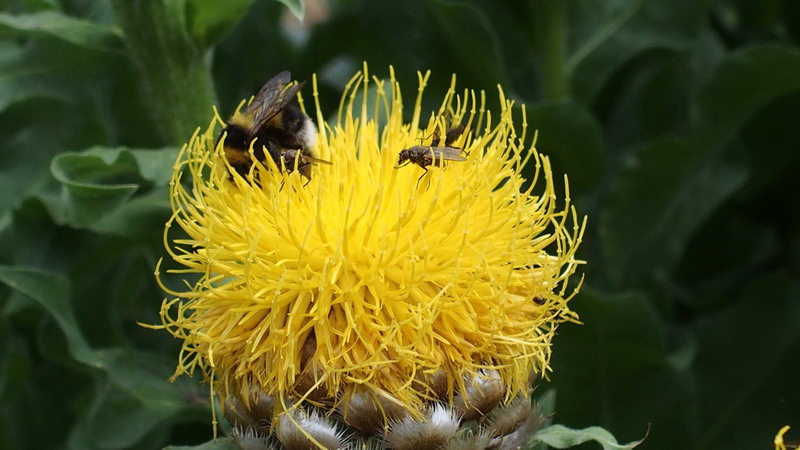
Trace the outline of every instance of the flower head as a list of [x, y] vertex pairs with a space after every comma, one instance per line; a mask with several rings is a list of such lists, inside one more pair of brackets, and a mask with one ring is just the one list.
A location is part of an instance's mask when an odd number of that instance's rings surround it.
[[[333, 165], [315, 166], [309, 183], [296, 172], [281, 170], [268, 158], [243, 177], [227, 165], [217, 138], [223, 122], [217, 116], [205, 132], [195, 134], [179, 155], [171, 187], [173, 214], [165, 232], [165, 244], [172, 258], [200, 279], [165, 301], [161, 312], [165, 328], [184, 341], [176, 375], [202, 369], [220, 396], [246, 399], [263, 394], [276, 398], [276, 411], [308, 404], [335, 407], [347, 422], [349, 400], [374, 402], [382, 413], [380, 423], [423, 418], [431, 401], [471, 404], [458, 396], [476, 389], [480, 400], [497, 390], [495, 403], [528, 393], [530, 374], [549, 371], [551, 341], [558, 323], [577, 318], [566, 304], [577, 290], [567, 284], [579, 263], [574, 256], [585, 226], [568, 199], [558, 201], [549, 160], [527, 144], [524, 112], [521, 128], [514, 125], [512, 102], [499, 90], [500, 114], [485, 110], [485, 96], [468, 90], [457, 96], [454, 82], [437, 112], [423, 113], [420, 100], [429, 74], [421, 75], [410, 123], [403, 120], [403, 97], [393, 74], [389, 80], [370, 79], [365, 70], [348, 83], [334, 124], [325, 123], [317, 102], [316, 120], [319, 130], [315, 154]], [[396, 167], [400, 150], [428, 144], [431, 135], [445, 135], [447, 116], [467, 130], [453, 146], [462, 150], [465, 161], [446, 161], [441, 165]], [[173, 223], [181, 227], [187, 237], [171, 239]], [[533, 179], [526, 182], [521, 173], [524, 165], [534, 168]]]

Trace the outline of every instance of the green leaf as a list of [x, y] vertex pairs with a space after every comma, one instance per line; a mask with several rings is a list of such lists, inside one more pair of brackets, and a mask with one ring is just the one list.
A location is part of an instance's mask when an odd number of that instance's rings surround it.
[[604, 450], [616, 450], [614, 449], [627, 450], [632, 449], [640, 445], [646, 438], [626, 444], [619, 444], [612, 434], [606, 430], [600, 427], [592, 427], [581, 429], [572, 429], [559, 425], [554, 425], [541, 430], [534, 434], [533, 438], [533, 442], [543, 442], [550, 446], [558, 449], [562, 449], [576, 446], [587, 442], [594, 441], [600, 444]]
[[62, 198], [63, 206], [63, 220], [72, 226], [83, 227], [95, 222], [110, 211], [125, 203], [138, 189], [140, 180], [135, 162], [129, 155], [111, 164], [106, 163], [100, 156], [65, 153], [54, 158], [51, 167], [52, 174], [63, 186]]
[[[50, 164], [53, 156], [60, 151], [59, 142], [65, 138], [65, 128], [55, 127], [47, 123], [33, 123], [18, 129], [15, 133], [3, 134], [0, 138], [0, 145], [3, 156], [0, 160], [0, 216], [10, 217], [11, 212], [23, 202], [25, 198], [45, 190], [51, 189], [55, 184], [50, 171]], [[48, 115], [42, 112], [41, 116], [49, 118], [58, 116], [58, 114]], [[63, 124], [67, 126], [72, 125], [66, 119]], [[53, 107], [52, 111], [59, 111], [59, 107]], [[12, 118], [6, 117], [7, 122]]]
[[651, 424], [650, 440], [663, 448], [691, 448], [694, 417], [693, 381], [683, 362], [675, 354], [686, 354], [680, 348], [670, 349], [669, 330], [659, 317], [648, 298], [636, 293], [603, 294], [584, 288], [571, 306], [580, 314], [583, 325], [564, 324], [559, 327], [554, 343], [551, 383], [557, 391], [556, 416], [559, 423], [575, 428], [601, 426], [621, 438], [629, 440], [641, 438], [643, 432]]
[[698, 413], [700, 436], [697, 440], [697, 448], [756, 448], [769, 441], [781, 424], [792, 424], [797, 416], [797, 406], [800, 402], [800, 392], [796, 387], [797, 375], [800, 371], [800, 330], [797, 326], [797, 319], [800, 315], [800, 284], [793, 273], [772, 272], [759, 276], [742, 286], [738, 286], [734, 293], [721, 292], [717, 295], [729, 298], [728, 306], [708, 314], [693, 323], [691, 329], [697, 335], [699, 350], [695, 368], [698, 391], [701, 395], [702, 402]]
[[157, 186], [166, 186], [168, 185], [174, 170], [174, 164], [178, 154], [179, 148], [168, 147], [161, 149], [133, 149], [119, 148], [115, 149], [101, 148], [94, 148], [87, 150], [87, 154], [102, 154], [107, 158], [115, 152], [122, 154], [129, 152], [135, 161], [138, 167], [140, 175], [146, 180]]
[[[483, 12], [477, 7], [468, 3], [456, 3], [437, 0], [422, 4], [432, 9], [437, 23], [434, 27], [441, 35], [441, 42], [447, 50], [440, 54], [446, 54], [455, 59], [453, 64], [463, 68], [458, 76], [465, 76], [475, 80], [482, 86], [491, 87], [490, 96], [495, 94], [497, 83], [508, 86], [508, 78], [504, 70], [504, 64], [502, 60], [498, 36], [491, 23], [487, 21]], [[477, 54], [483, 62], [479, 65], [474, 64]], [[439, 76], [449, 76], [449, 71], [435, 74]]]
[[769, 102], [788, 93], [800, 91], [800, 51], [773, 46], [758, 46], [745, 49], [732, 55], [720, 64], [701, 89], [697, 96], [693, 112], [699, 146], [712, 146], [736, 133], [744, 122], [756, 113]]
[[18, 36], [41, 35], [58, 39], [83, 47], [109, 52], [121, 52], [123, 45], [121, 30], [117, 27], [103, 25], [67, 16], [54, 11], [43, 11], [32, 14], [13, 15], [5, 13], [0, 13], [0, 32], [8, 33], [13, 32]]
[[608, 237], [604, 243], [609, 260], [612, 279], [619, 283], [626, 279], [637, 279], [640, 283], [664, 275], [683, 254], [692, 235], [718, 206], [744, 185], [748, 172], [736, 146], [723, 147], [738, 129], [768, 102], [788, 93], [800, 90], [800, 53], [773, 47], [759, 47], [745, 50], [728, 58], [711, 77], [697, 96], [695, 127], [688, 140], [665, 139], [650, 143], [629, 157], [619, 176], [612, 183], [608, 206], [601, 217], [602, 232]]
[[163, 377], [152, 377], [152, 368], [146, 368], [148, 360], [161, 362], [160, 358], [154, 360], [147, 353], [113, 348], [100, 350], [91, 349], [83, 336], [70, 303], [70, 282], [64, 277], [54, 273], [31, 268], [24, 268], [0, 266], [0, 280], [11, 288], [31, 298], [41, 305], [56, 321], [66, 337], [70, 352], [76, 360], [90, 367], [103, 370], [113, 374], [110, 378], [115, 385], [121, 387], [141, 400], [172, 409], [176, 404], [180, 404], [179, 398]]
[[207, 47], [219, 40], [222, 36], [238, 23], [256, 0], [236, 0], [226, 2], [225, 7], [221, 8], [218, 1], [212, 0], [187, 0], [186, 6], [189, 25], [193, 36], [203, 47]]
[[[86, 79], [95, 76], [97, 71], [103, 69], [103, 62], [95, 55], [86, 55], [86, 51], [57, 41], [43, 42], [35, 42], [26, 46], [22, 46], [0, 41], [0, 112], [4, 111], [10, 106], [28, 99], [45, 98], [65, 102], [78, 102], [85, 93]], [[81, 60], [81, 65], [75, 62]]]
[[183, 410], [186, 405], [177, 387], [166, 381], [167, 373], [157, 373], [164, 369], [163, 358], [147, 352], [115, 348], [97, 350], [91, 349], [83, 335], [71, 305], [69, 280], [58, 274], [31, 268], [16, 268], [0, 266], [0, 281], [36, 301], [55, 319], [65, 336], [70, 355], [77, 361], [93, 370], [106, 373], [112, 396], [96, 398], [93, 411], [85, 418], [86, 438], [97, 443], [99, 448], [127, 448], [134, 444], [154, 427], [159, 426], [161, 422]]
[[91, 230], [100, 233], [122, 236], [154, 242], [158, 242], [163, 232], [164, 226], [171, 213], [171, 208], [169, 200], [169, 191], [165, 188], [154, 190], [146, 194], [136, 196], [119, 207], [109, 212], [100, 219], [88, 226]]
[[683, 254], [692, 235], [714, 210], [746, 181], [747, 171], [741, 159], [723, 154], [718, 154], [707, 157], [695, 147], [674, 139], [662, 139], [646, 145], [627, 158], [621, 172], [611, 185], [607, 206], [601, 213], [600, 224], [607, 261], [607, 269], [612, 280], [620, 285], [625, 279], [645, 283], [661, 276], [672, 267]]
[[[12, 241], [16, 244], [10, 256], [9, 265], [36, 268], [58, 274], [68, 273], [78, 255], [82, 254], [85, 249], [85, 245], [81, 245], [81, 236], [79, 231], [64, 227], [56, 227], [47, 210], [40, 200], [35, 198], [28, 198], [12, 213], [13, 235]], [[26, 305], [31, 303], [27, 300]]]
[[69, 280], [65, 277], [55, 273], [34, 268], [28, 268], [0, 266], [0, 281], [15, 290], [33, 299], [47, 310], [54, 318], [66, 336], [69, 345], [70, 351], [76, 359], [87, 365], [95, 365], [98, 361], [82, 335], [70, 304], [71, 288]]
[[771, 102], [744, 125], [740, 135], [747, 151], [748, 158], [751, 162], [752, 174], [744, 191], [748, 197], [756, 197], [765, 193], [789, 180], [796, 180], [795, 169], [800, 166], [800, 152], [796, 151], [797, 144], [800, 140], [800, 131], [793, 114], [800, 109], [800, 92], [780, 97], [780, 98]]
[[166, 381], [165, 377], [158, 377], [143, 365], [155, 355], [140, 352], [114, 349], [110, 351], [100, 351], [103, 362], [100, 368], [108, 371], [108, 381], [95, 397], [92, 406], [79, 424], [80, 440], [92, 442], [97, 448], [109, 449], [114, 448], [131, 448], [155, 428], [163, 426], [182, 412], [186, 411], [187, 407], [177, 386], [172, 385]]
[[[172, 175], [175, 160], [178, 156], [178, 149], [174, 147], [169, 147], [158, 149], [132, 149], [124, 147], [103, 147], [95, 146], [79, 152], [65, 154], [58, 156], [66, 159], [65, 164], [84, 164], [88, 166], [86, 170], [80, 171], [79, 177], [91, 183], [93, 179], [106, 185], [108, 179], [117, 180], [121, 178], [144, 179], [158, 186], [167, 186]], [[105, 165], [96, 168], [98, 159]]]
[[703, 24], [708, 1], [682, 0], [672, 1], [616, 0], [603, 2], [570, 2], [572, 50], [567, 62], [567, 72], [570, 76], [574, 94], [585, 103], [592, 103], [610, 76], [624, 64], [638, 54], [653, 49], [667, 49], [677, 51], [688, 49], [698, 34]]
[[[51, 167], [53, 175], [64, 187], [60, 204], [52, 200], [48, 202], [52, 210], [60, 206], [59, 218], [74, 227], [87, 227], [108, 232], [120, 225], [129, 229], [129, 224], [120, 222], [120, 217], [106, 218], [112, 213], [119, 210], [144, 183], [150, 182], [158, 186], [164, 186], [168, 184], [177, 150], [171, 148], [156, 150], [132, 150], [121, 148], [109, 148], [95, 147], [79, 153], [64, 153], [54, 158]], [[139, 211], [142, 206], [154, 206], [160, 210], [167, 204], [165, 195], [161, 203], [149, 201], [140, 201], [132, 206], [133, 211]], [[121, 212], [124, 217], [130, 217], [131, 210]], [[133, 230], [128, 229], [124, 234], [128, 234]]]
[[550, 157], [558, 181], [563, 173], [568, 174], [572, 196], [586, 195], [599, 182], [605, 162], [602, 130], [593, 115], [581, 104], [571, 101], [557, 103], [529, 106], [526, 111], [529, 130], [539, 131], [536, 146], [541, 153]]

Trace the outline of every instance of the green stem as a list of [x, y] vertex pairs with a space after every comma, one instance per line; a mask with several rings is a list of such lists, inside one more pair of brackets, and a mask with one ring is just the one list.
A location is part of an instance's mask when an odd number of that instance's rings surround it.
[[566, 98], [568, 89], [566, 66], [567, 40], [566, 31], [566, 0], [532, 0], [533, 12], [533, 17], [543, 64], [542, 78], [545, 97], [549, 100], [560, 100]]
[[130, 56], [141, 73], [146, 104], [150, 109], [162, 135], [166, 142], [173, 145], [180, 145], [188, 140], [195, 128], [208, 122], [215, 99], [210, 72], [201, 52], [191, 38], [187, 28], [184, 2], [171, 0], [114, 0], [113, 4], [118, 21], [123, 29]]

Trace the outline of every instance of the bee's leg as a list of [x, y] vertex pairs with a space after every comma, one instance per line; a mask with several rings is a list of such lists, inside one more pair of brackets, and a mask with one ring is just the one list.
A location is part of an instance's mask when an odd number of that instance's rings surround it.
[[303, 188], [305, 188], [309, 183], [310, 185], [311, 179], [311, 177], [309, 176], [306, 177], [307, 181], [303, 184]]

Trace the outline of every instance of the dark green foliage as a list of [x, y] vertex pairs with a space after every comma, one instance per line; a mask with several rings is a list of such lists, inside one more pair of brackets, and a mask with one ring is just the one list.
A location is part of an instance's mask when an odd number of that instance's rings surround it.
[[[555, 172], [569, 174], [571, 196], [590, 224], [579, 256], [587, 262], [584, 289], [572, 304], [585, 325], [563, 325], [556, 339], [552, 375], [535, 393], [556, 392], [553, 422], [575, 429], [601, 425], [623, 443], [641, 439], [650, 427], [644, 449], [768, 448], [781, 425], [800, 427], [798, 377], [800, 366], [800, 208], [800, 7], [796, 1], [617, 0], [600, 2], [533, 0], [523, 2], [330, 0], [321, 15], [315, 4], [297, 0], [214, 2], [198, 0], [148, 0], [101, 2], [78, 0], [11, 0], [0, 2], [0, 352], [0, 448], [157, 448], [201, 445], [211, 438], [208, 386], [186, 376], [170, 384], [179, 344], [163, 332], [144, 329], [137, 322], [157, 324], [162, 294], [152, 274], [162, 256], [161, 232], [170, 214], [167, 185], [178, 147], [196, 127], [206, 127], [216, 98], [223, 117], [279, 70], [290, 69], [299, 80], [319, 74], [321, 102], [327, 117], [333, 116], [344, 82], [367, 61], [373, 74], [385, 76], [391, 63], [409, 98], [416, 90], [416, 70], [433, 70], [425, 101], [433, 109], [456, 72], [459, 86], [485, 90], [494, 103], [497, 83], [525, 109], [530, 130], [539, 130], [538, 149], [551, 157]], [[605, 438], [602, 431], [550, 430], [550, 445]], [[307, 28], [294, 25], [291, 11], [319, 21]], [[226, 439], [199, 448], [231, 448]]]

